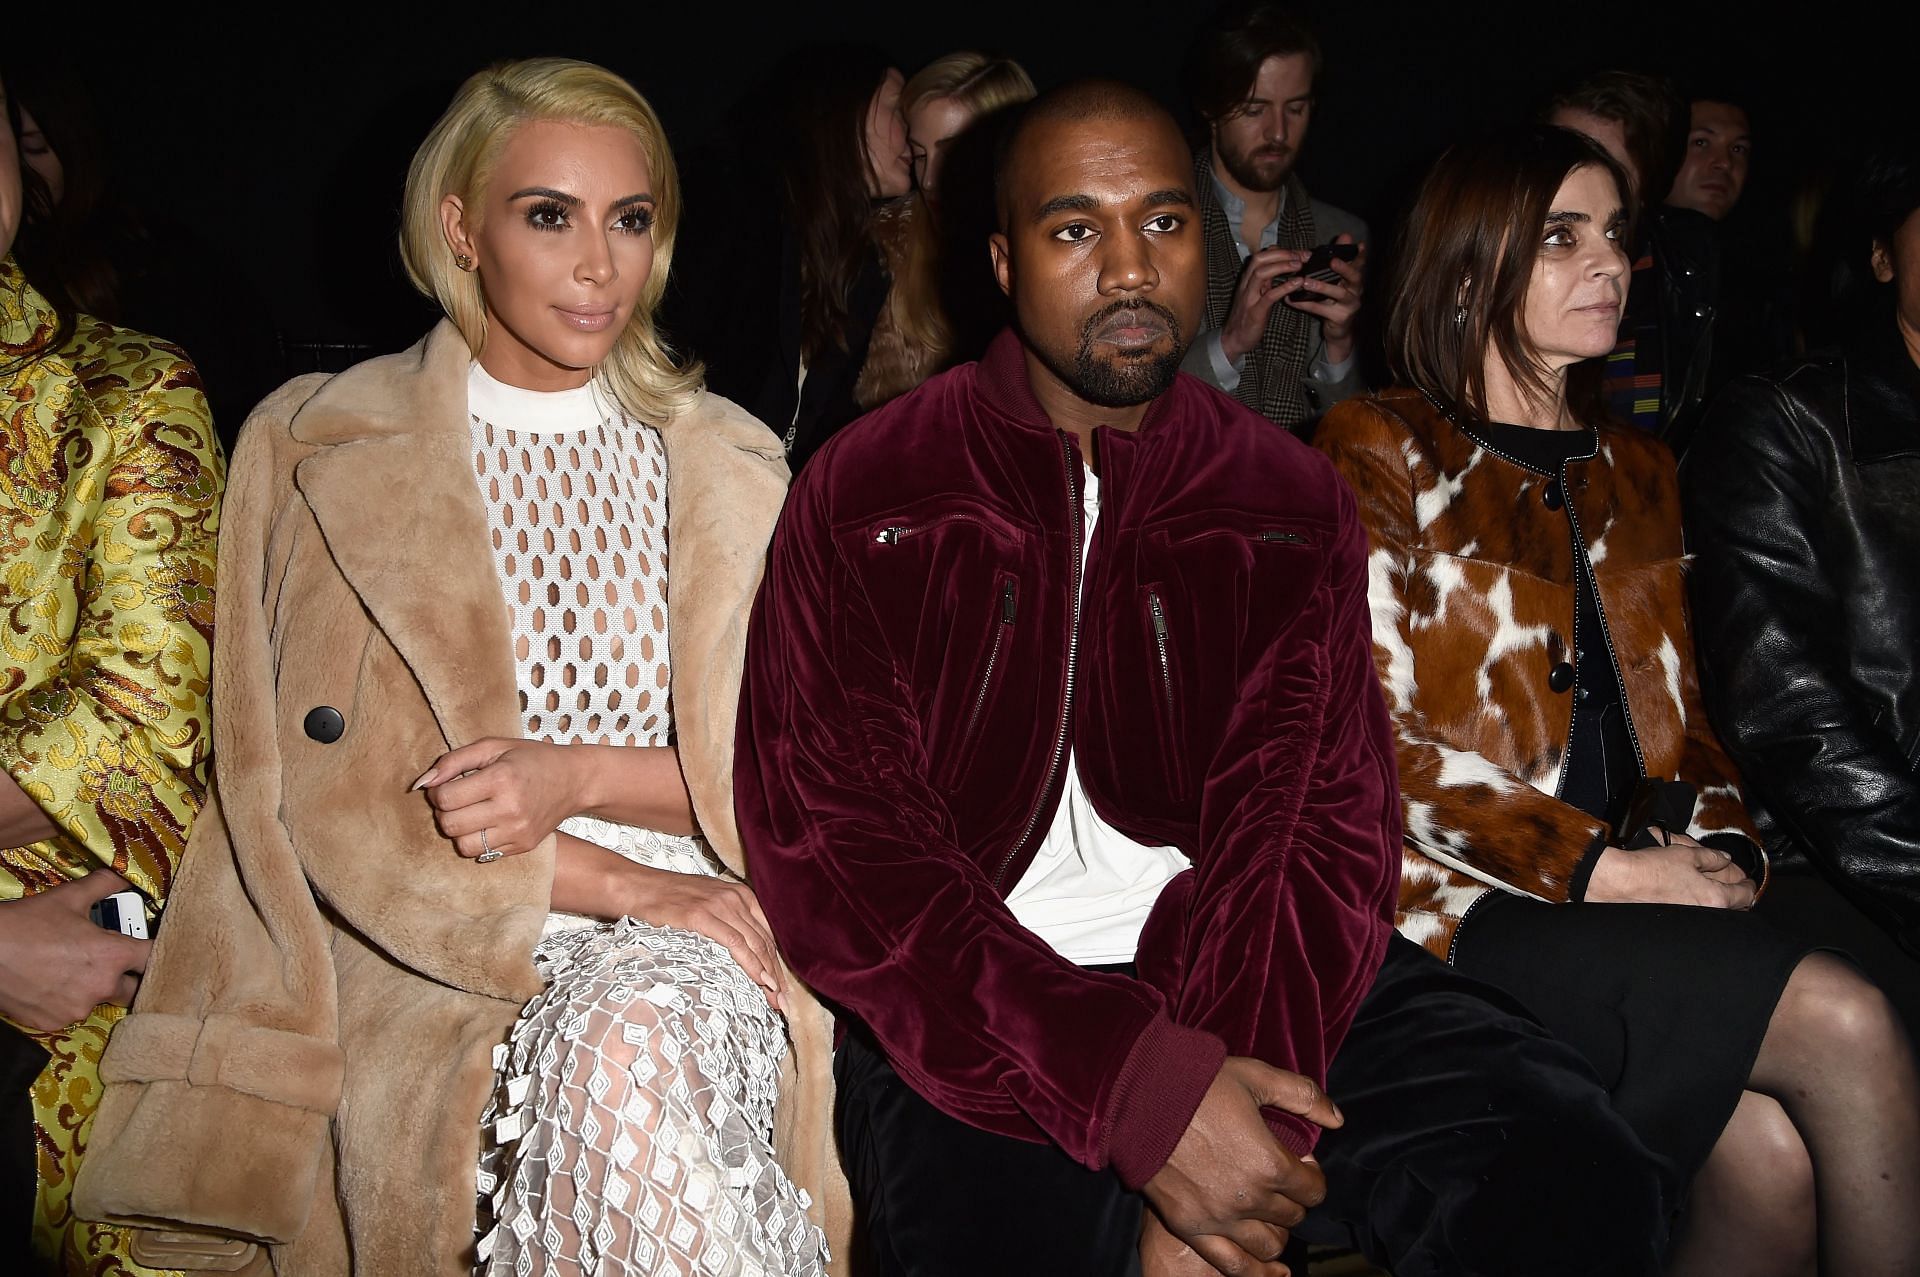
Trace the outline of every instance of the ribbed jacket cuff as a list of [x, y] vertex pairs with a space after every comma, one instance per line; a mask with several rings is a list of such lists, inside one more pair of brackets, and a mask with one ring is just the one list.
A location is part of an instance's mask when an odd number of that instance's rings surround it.
[[1106, 1126], [1106, 1159], [1128, 1188], [1139, 1190], [1162, 1168], [1184, 1133], [1226, 1057], [1224, 1042], [1209, 1032], [1177, 1025], [1163, 1014], [1152, 1020], [1134, 1043], [1114, 1085]]

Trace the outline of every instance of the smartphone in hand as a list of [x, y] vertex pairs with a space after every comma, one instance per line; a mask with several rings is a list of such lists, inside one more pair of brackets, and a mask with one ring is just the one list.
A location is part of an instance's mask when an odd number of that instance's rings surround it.
[[129, 890], [115, 893], [91, 905], [89, 911], [90, 920], [104, 929], [142, 940], [149, 939], [145, 900], [138, 892]]
[[[1295, 277], [1309, 277], [1328, 283], [1338, 282], [1340, 278], [1331, 268], [1332, 261], [1352, 262], [1357, 259], [1359, 248], [1358, 244], [1329, 241], [1314, 248]], [[1285, 300], [1296, 303], [1319, 299], [1322, 295], [1307, 289], [1297, 289], [1287, 295]]]

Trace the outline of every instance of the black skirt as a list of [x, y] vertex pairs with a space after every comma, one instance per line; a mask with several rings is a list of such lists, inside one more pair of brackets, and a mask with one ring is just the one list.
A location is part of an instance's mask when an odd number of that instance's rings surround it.
[[1752, 913], [1680, 905], [1550, 904], [1495, 891], [1471, 909], [1456, 938], [1452, 959], [1457, 970], [1509, 992], [1551, 1031], [1588, 1058], [1619, 1111], [1646, 1145], [1672, 1167], [1673, 1187], [1681, 1194], [1706, 1159], [1738, 1104], [1784, 986], [1802, 957], [1815, 948], [1791, 939]]

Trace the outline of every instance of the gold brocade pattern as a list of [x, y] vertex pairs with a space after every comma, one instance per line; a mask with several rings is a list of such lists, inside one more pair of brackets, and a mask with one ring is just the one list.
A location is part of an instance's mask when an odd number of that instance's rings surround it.
[[[224, 463], [195, 369], [177, 347], [82, 316], [56, 351], [54, 312], [9, 259], [0, 262], [0, 764], [63, 832], [47, 842], [0, 850], [0, 900], [18, 899], [105, 866], [114, 868], [157, 905], [164, 904], [207, 782], [209, 672], [216, 536]], [[35, 1216], [35, 1249], [58, 1258], [58, 1271], [90, 1277], [149, 1273], [126, 1260], [126, 1232], [73, 1220], [68, 1200], [99, 1098], [98, 1060], [119, 1009], [105, 1006], [60, 1034], [34, 1034], [53, 1057], [33, 1087], [41, 1189]]]

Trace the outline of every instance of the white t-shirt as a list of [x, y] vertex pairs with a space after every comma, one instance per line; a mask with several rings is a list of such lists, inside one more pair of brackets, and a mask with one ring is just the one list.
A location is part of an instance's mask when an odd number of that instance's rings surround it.
[[[1172, 847], [1149, 847], [1132, 840], [1099, 818], [1082, 789], [1074, 759], [1069, 751], [1060, 803], [1035, 858], [1006, 900], [1016, 918], [1062, 956], [1081, 966], [1133, 962], [1145, 920], [1168, 881], [1191, 866], [1186, 856]], [[1098, 477], [1083, 471], [1083, 570], [1099, 510]]]

